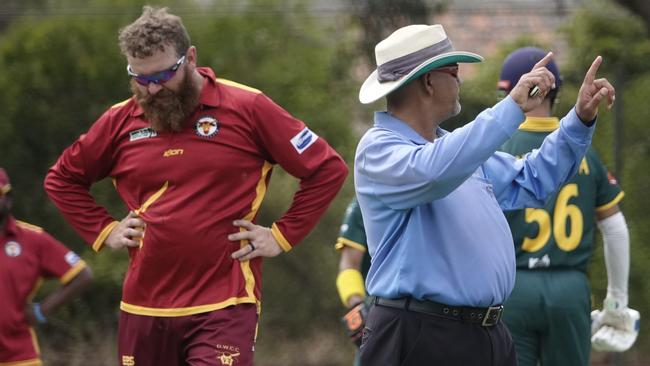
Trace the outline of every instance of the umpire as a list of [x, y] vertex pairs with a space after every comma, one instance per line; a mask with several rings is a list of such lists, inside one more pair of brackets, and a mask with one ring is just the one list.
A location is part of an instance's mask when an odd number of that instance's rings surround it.
[[517, 129], [525, 118], [524, 113], [538, 106], [552, 87], [555, 78], [544, 66], [553, 58], [550, 52], [521, 78], [508, 97], [478, 115], [474, 121], [452, 132], [438, 128], [441, 122], [460, 112], [458, 63], [479, 62], [482, 58], [474, 53], [455, 51], [441, 25], [412, 25], [397, 30], [375, 47], [377, 67], [361, 88], [359, 98], [362, 103], [369, 103], [387, 96], [387, 111], [375, 113], [374, 123], [358, 144], [355, 159], [355, 189], [364, 220], [370, 254], [372, 258], [366, 284], [374, 303], [369, 312], [361, 347], [361, 364], [366, 366], [419, 365], [507, 366], [516, 364], [514, 345], [507, 329], [501, 321], [502, 304], [512, 290], [515, 274], [515, 260], [511, 233], [501, 209], [543, 205], [547, 196], [575, 173], [591, 141], [598, 106], [604, 98], [613, 103], [614, 89], [605, 79], [594, 79], [602, 59], [598, 56], [587, 73], [575, 107], [562, 120], [558, 130], [547, 137], [537, 152], [519, 161], [509, 154], [495, 152]]

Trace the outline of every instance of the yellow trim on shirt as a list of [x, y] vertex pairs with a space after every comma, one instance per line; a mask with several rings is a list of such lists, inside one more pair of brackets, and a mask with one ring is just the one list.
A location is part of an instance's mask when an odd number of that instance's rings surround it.
[[271, 228], [271, 232], [274, 237], [282, 249], [286, 252], [290, 251], [292, 248], [291, 244], [288, 241], [284, 236], [275, 223], [273, 223]]
[[[251, 204], [251, 209], [249, 213], [243, 217], [245, 220], [252, 221], [260, 207], [267, 190], [266, 179], [273, 167], [271, 163], [265, 161], [264, 166], [263, 164], [261, 174], [256, 187], [256, 194], [255, 198]], [[255, 286], [255, 279], [250, 266], [250, 261], [241, 261], [240, 265], [245, 281], [245, 286], [248, 297], [255, 298], [254, 290]], [[240, 249], [248, 245], [248, 240], [240, 240]], [[240, 228], [240, 231], [245, 231], [245, 228]]]
[[59, 279], [61, 284], [65, 285], [68, 283], [75, 277], [85, 268], [87, 267], [87, 265], [84, 260], [80, 260]]
[[602, 212], [607, 210], [619, 203], [625, 195], [623, 191], [621, 191], [613, 200], [608, 203], [601, 206], [595, 208], [595, 212]]
[[0, 193], [3, 195], [11, 191], [11, 184], [7, 184], [1, 187], [0, 188]]
[[40, 359], [36, 358], [36, 359], [25, 360], [6, 363], [0, 362], [0, 366], [42, 366], [42, 362]]
[[266, 193], [267, 188], [266, 183], [266, 179], [273, 166], [270, 162], [265, 162], [262, 168], [261, 175], [256, 187], [256, 196], [251, 205], [251, 210], [248, 214], [244, 216], [244, 219], [250, 221], [254, 218], [258, 211], [260, 207]]
[[367, 250], [365, 246], [359, 243], [343, 237], [339, 237], [338, 239], [337, 237], [337, 242], [335, 245], [335, 249], [337, 250], [341, 250], [346, 246], [347, 246], [365, 253]]
[[230, 80], [219, 78], [215, 78], [216, 82], [226, 85], [249, 91], [258, 94], [263, 93], [259, 90]]
[[41, 354], [40, 347], [37, 338], [36, 333], [33, 327], [29, 327], [29, 331], [31, 335], [32, 339], [32, 341], [35, 352], [39, 355]]
[[165, 180], [165, 182], [161, 188], [151, 196], [143, 203], [141, 207], [134, 211], [138, 215], [139, 215], [147, 210], [149, 206], [159, 199], [169, 186], [169, 182]]
[[42, 285], [44, 281], [45, 280], [41, 277], [39, 277], [36, 282], [33, 288], [27, 297], [26, 300], [27, 303], [31, 303], [33, 299]]
[[120, 223], [117, 221], [113, 221], [113, 222], [107, 225], [100, 233], [92, 245], [92, 249], [96, 252], [98, 252], [102, 249], [103, 245], [104, 242], [114, 228], [114, 227], [118, 225]]
[[115, 104], [110, 107], [110, 109], [117, 108], [122, 106], [128, 103], [130, 99], [131, 98], [127, 99], [121, 102]]
[[245, 297], [241, 298], [233, 297], [219, 303], [196, 306], [180, 308], [153, 308], [129, 304], [122, 301], [120, 304], [120, 309], [128, 313], [139, 315], [165, 317], [177, 317], [191, 315], [213, 311], [225, 308], [229, 306], [248, 303], [257, 304], [257, 300], [253, 297]]
[[519, 129], [532, 132], [548, 132], [556, 130], [559, 126], [559, 119], [556, 117], [527, 117], [525, 121], [519, 126]]
[[18, 220], [16, 220], [16, 224], [23, 229], [29, 230], [34, 232], [41, 233], [44, 231], [41, 227], [22, 221]]

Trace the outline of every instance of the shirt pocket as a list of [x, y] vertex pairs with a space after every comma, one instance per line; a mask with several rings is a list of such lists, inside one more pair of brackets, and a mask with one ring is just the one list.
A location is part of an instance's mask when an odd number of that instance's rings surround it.
[[478, 172], [473, 174], [470, 178], [473, 184], [479, 189], [481, 198], [485, 196], [484, 195], [494, 202], [498, 205], [498, 202], [494, 193], [493, 184], [486, 178], [482, 176]]

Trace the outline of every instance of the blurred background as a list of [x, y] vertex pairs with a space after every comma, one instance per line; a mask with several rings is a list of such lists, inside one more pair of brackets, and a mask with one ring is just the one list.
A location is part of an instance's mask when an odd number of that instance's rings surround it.
[[[198, 50], [199, 64], [212, 67], [219, 76], [258, 88], [307, 124], [334, 147], [351, 166], [357, 140], [370, 125], [373, 110], [385, 108], [381, 101], [369, 106], [360, 105], [356, 96], [363, 80], [374, 68], [374, 45], [398, 27], [414, 23], [442, 23], [457, 49], [477, 52], [486, 57], [485, 63], [461, 66], [463, 113], [442, 125], [450, 130], [472, 120], [479, 111], [496, 103], [496, 84], [502, 60], [514, 47], [533, 45], [554, 51], [564, 79], [556, 114], [562, 116], [573, 106], [583, 74], [597, 54], [605, 58], [599, 74], [610, 79], [618, 90], [614, 110], [601, 110], [594, 145], [627, 194], [621, 204], [631, 231], [632, 256], [629, 305], [642, 313], [641, 333], [633, 349], [623, 354], [592, 353], [592, 365], [650, 365], [650, 323], [644, 316], [650, 317], [650, 217], [648, 213], [650, 199], [650, 97], [650, 2], [643, 0], [540, 0], [498, 1], [444, 0], [244, 0], [157, 1], [182, 18]], [[117, 46], [117, 30], [138, 17], [145, 2], [140, 0], [1, 0], [0, 11], [0, 165], [8, 169], [14, 188], [14, 216], [42, 227], [80, 254], [91, 266], [96, 277], [91, 289], [37, 330], [46, 366], [116, 365], [116, 331], [121, 285], [127, 262], [126, 253], [107, 251], [93, 253], [63, 220], [45, 195], [41, 185], [46, 171], [64, 149], [89, 128], [105, 109], [130, 96], [125, 62]], [[345, 335], [339, 319], [344, 312], [334, 286], [339, 258], [333, 247], [345, 207], [354, 192], [351, 177], [314, 232], [290, 253], [265, 261], [264, 294], [255, 365], [264, 366], [351, 365], [354, 349]], [[277, 168], [257, 223], [268, 226], [287, 208], [298, 182]], [[599, 308], [607, 286], [600, 238], [590, 270], [594, 305]], [[118, 218], [127, 213], [108, 181], [95, 185], [92, 192]], [[48, 293], [47, 284], [38, 296]]]

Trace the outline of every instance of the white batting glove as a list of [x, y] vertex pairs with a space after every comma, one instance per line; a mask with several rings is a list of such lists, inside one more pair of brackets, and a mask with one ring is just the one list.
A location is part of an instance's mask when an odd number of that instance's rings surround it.
[[622, 306], [613, 298], [607, 297], [603, 304], [603, 310], [596, 310], [591, 313], [592, 325], [592, 334], [591, 341], [593, 350], [604, 352], [623, 352], [629, 349], [634, 343], [638, 335], [640, 324], [640, 315], [638, 311]]

